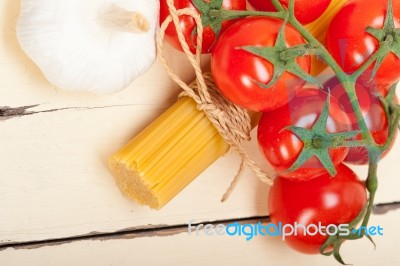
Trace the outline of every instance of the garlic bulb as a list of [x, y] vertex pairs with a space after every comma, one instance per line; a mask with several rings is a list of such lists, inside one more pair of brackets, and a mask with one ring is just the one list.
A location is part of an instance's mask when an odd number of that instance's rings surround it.
[[74, 91], [106, 92], [116, 92], [126, 87], [137, 77], [146, 71], [153, 63], [156, 57], [155, 38], [155, 33], [158, 24], [159, 8], [159, 0], [21, 0], [21, 7], [19, 19], [17, 25], [17, 36], [21, 46], [26, 53], [39, 67], [50, 82], [62, 89]]

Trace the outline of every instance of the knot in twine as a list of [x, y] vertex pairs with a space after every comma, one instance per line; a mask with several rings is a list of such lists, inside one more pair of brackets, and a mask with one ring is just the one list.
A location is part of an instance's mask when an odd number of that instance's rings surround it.
[[[234, 151], [240, 156], [241, 160], [240, 166], [237, 173], [226, 192], [222, 198], [222, 202], [227, 199], [237, 184], [246, 166], [250, 168], [262, 182], [272, 185], [273, 181], [244, 150], [241, 146], [241, 142], [250, 140], [251, 122], [250, 116], [246, 110], [234, 104], [227, 100], [221, 95], [212, 78], [211, 73], [203, 73], [201, 66], [201, 53], [203, 26], [200, 15], [195, 11], [188, 8], [178, 10], [174, 7], [173, 0], [167, 0], [170, 14], [161, 25], [157, 38], [157, 49], [160, 59], [167, 71], [169, 75], [184, 91], [180, 96], [187, 96], [192, 98], [197, 104], [197, 108], [203, 111], [233, 151]], [[195, 71], [196, 80], [189, 85], [184, 82], [172, 69], [164, 56], [163, 41], [166, 29], [171, 22], [174, 23], [177, 33], [178, 38], [184, 52]], [[183, 32], [179, 25], [179, 16], [184, 15], [190, 16], [195, 20], [197, 27], [197, 39], [196, 54], [192, 54], [186, 41]]]

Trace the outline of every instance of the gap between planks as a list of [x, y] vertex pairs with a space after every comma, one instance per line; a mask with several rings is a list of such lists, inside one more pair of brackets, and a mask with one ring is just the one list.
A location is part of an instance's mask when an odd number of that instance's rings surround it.
[[[61, 111], [76, 110], [92, 110], [109, 108], [122, 107], [137, 106], [142, 104], [129, 104], [117, 105], [86, 107], [71, 107], [57, 108], [45, 110], [36, 111], [32, 110], [32, 111], [29, 109], [35, 108], [41, 106], [38, 104], [34, 105], [31, 105], [18, 107], [0, 106], [0, 122], [10, 119], [15, 118], [26, 116], [34, 115], [44, 113], [48, 113]], [[162, 107], [159, 109], [164, 109], [167, 107]]]
[[[139, 228], [130, 228], [124, 229], [114, 232], [107, 233], [93, 232], [86, 235], [74, 236], [65, 238], [42, 240], [38, 241], [20, 242], [0, 244], [0, 251], [10, 248], [19, 249], [35, 249], [47, 246], [55, 246], [62, 245], [78, 241], [89, 240], [98, 240], [103, 241], [117, 239], [131, 239], [141, 237], [152, 237], [156, 236], [161, 237], [166, 236], [170, 236], [182, 233], [187, 232], [187, 224], [180, 224], [176, 225], [163, 225], [147, 226]], [[255, 217], [250, 217], [235, 219], [231, 219], [211, 221], [205, 221], [192, 224], [192, 226], [196, 226], [200, 224], [214, 224], [212, 225], [222, 224], [226, 225], [233, 222], [246, 223], [262, 222], [264, 223], [270, 221], [269, 216], [253, 216]], [[393, 202], [391, 203], [378, 204], [374, 206], [373, 211], [374, 215], [384, 215], [390, 211], [400, 209], [400, 202]]]
[[[177, 225], [151, 225], [138, 228], [130, 228], [119, 230], [115, 232], [105, 233], [97, 232], [93, 232], [86, 235], [73, 236], [64, 238], [35, 241], [22, 242], [8, 243], [0, 244], [0, 251], [10, 248], [19, 249], [34, 249], [46, 246], [56, 246], [84, 240], [98, 240], [102, 241], [116, 239], [131, 239], [141, 237], [166, 236], [170, 236], [185, 232], [187, 231], [187, 224], [179, 224]], [[200, 224], [224, 224], [226, 225], [233, 222], [245, 223], [258, 222], [260, 221], [265, 222], [269, 222], [269, 216], [253, 216], [255, 217], [250, 217], [235, 219], [230, 219], [211, 221], [204, 221], [197, 223], [193, 223], [192, 226], [196, 226]]]

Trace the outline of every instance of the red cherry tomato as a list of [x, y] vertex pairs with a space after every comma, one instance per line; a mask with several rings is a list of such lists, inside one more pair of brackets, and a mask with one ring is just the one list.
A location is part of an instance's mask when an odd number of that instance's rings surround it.
[[[264, 17], [259, 17], [255, 18], [248, 18], [238, 21], [227, 29], [220, 37], [213, 51], [211, 65], [213, 77], [218, 87], [222, 93], [227, 99], [240, 106], [255, 111], [266, 111], [275, 109], [287, 103], [294, 95], [297, 89], [301, 88], [305, 81], [291, 74], [286, 71], [277, 82], [271, 87], [266, 89], [260, 86], [257, 82], [267, 84], [270, 80], [272, 76], [274, 67], [270, 62], [241, 48], [245, 46], [272, 47], [274, 46], [279, 31], [282, 26], [282, 20]], [[303, 44], [304, 41], [300, 34], [290, 25], [286, 26], [285, 36], [288, 47]], [[310, 57], [306, 56], [296, 59], [299, 65], [305, 72], [310, 73]]]
[[[319, 225], [327, 227], [331, 224], [338, 226], [341, 224], [348, 224], [356, 218], [366, 204], [367, 198], [365, 187], [352, 170], [343, 164], [340, 164], [337, 168], [337, 176], [331, 177], [328, 173], [317, 178], [307, 181], [300, 182], [280, 177], [276, 178], [269, 194], [269, 207], [270, 217], [273, 224], [291, 225], [294, 226], [296, 222], [305, 226], [306, 230], [309, 225], [309, 232], [313, 234], [316, 230], [312, 225], [320, 226]], [[318, 232], [316, 235], [304, 234], [304, 230], [298, 226], [297, 235], [286, 236], [285, 241], [290, 247], [300, 252], [310, 254], [319, 253], [320, 247], [324, 244], [328, 237], [327, 233], [321, 230], [322, 234]], [[345, 234], [344, 227], [339, 227], [338, 231]], [[288, 234], [291, 231], [288, 229], [284, 231]]]
[[[388, 132], [389, 122], [382, 104], [378, 96], [379, 95], [385, 96], [386, 91], [382, 90], [379, 91], [373, 87], [368, 87], [360, 83], [356, 83], [356, 94], [365, 120], [368, 128], [377, 144], [381, 145], [385, 144], [388, 138]], [[351, 122], [352, 130], [359, 130], [356, 117], [350, 103], [350, 100], [341, 84], [336, 77], [331, 79], [323, 85], [325, 91], [330, 91], [333, 97], [335, 97], [339, 102], [341, 109], [348, 114]], [[351, 147], [345, 161], [346, 162], [354, 164], [368, 164], [368, 153], [365, 147]], [[388, 153], [390, 149], [385, 151], [382, 157]], [[359, 135], [354, 139], [361, 139], [361, 135]]]
[[[289, 126], [295, 126], [310, 129], [318, 120], [329, 95], [321, 90], [313, 89], [303, 89], [286, 105], [273, 111], [264, 113], [261, 118], [258, 128], [258, 141], [260, 148], [266, 159], [278, 175], [293, 179], [302, 180], [306, 180], [314, 178], [327, 172], [318, 158], [314, 156], [309, 159], [299, 168], [293, 171], [287, 172], [297, 159], [303, 150], [304, 144], [292, 131], [285, 129]], [[350, 121], [346, 113], [340, 107], [335, 98], [330, 97], [330, 103], [329, 114], [326, 128], [329, 133], [345, 132], [351, 130]], [[330, 148], [329, 153], [330, 157], [334, 165], [341, 163], [347, 155], [348, 149], [343, 147], [338, 148]]]
[[[321, 0], [317, 1], [303, 0], [295, 0], [295, 15], [299, 22], [303, 24], [307, 24], [312, 22], [322, 15], [324, 11], [328, 8], [329, 5], [332, 0]], [[247, 0], [256, 10], [265, 11], [276, 11], [276, 10], [271, 0]], [[285, 7], [288, 7], [289, 0], [279, 0]]]
[[[196, 49], [196, 41], [197, 35], [192, 36], [192, 33], [196, 26], [196, 22], [193, 18], [189, 16], [184, 15], [180, 17], [180, 26], [182, 30], [186, 40], [192, 53], [195, 53]], [[216, 36], [210, 26], [204, 28], [203, 33], [202, 49], [202, 53], [210, 53], [212, 50], [212, 48], [216, 41]], [[165, 39], [175, 48], [182, 51], [182, 48], [178, 39], [176, 29], [172, 21], [166, 30], [165, 35]], [[222, 8], [228, 10], [246, 10], [246, 0], [223, 0]], [[160, 25], [170, 14], [169, 9], [166, 0], [160, 0]], [[190, 0], [174, 0], [174, 5], [178, 10], [180, 9], [189, 8], [197, 11], [197, 10]], [[225, 30], [228, 26], [234, 23], [236, 21], [225, 21], [222, 26], [221, 32]], [[206, 2], [210, 2], [210, 0], [206, 0]]]
[[[368, 26], [376, 28], [382, 28], [386, 14], [388, 1], [386, 0], [375, 0], [371, 1], [359, 0], [353, 0], [341, 9], [331, 22], [327, 32], [326, 44], [327, 48], [337, 62], [343, 69], [346, 73], [353, 73], [378, 49], [379, 45], [377, 39], [365, 31]], [[391, 52], [385, 59], [379, 69], [374, 79], [374, 83], [382, 87], [388, 87], [400, 79], [400, 60]], [[396, 27], [400, 27], [400, 0], [393, 0], [393, 8]], [[359, 80], [364, 82], [369, 81], [372, 74], [373, 64]]]

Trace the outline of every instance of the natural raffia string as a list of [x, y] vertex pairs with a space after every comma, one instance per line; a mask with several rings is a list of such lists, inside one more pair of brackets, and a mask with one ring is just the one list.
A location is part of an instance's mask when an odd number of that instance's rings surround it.
[[[198, 109], [203, 111], [221, 135], [234, 151], [238, 153], [241, 159], [240, 167], [230, 186], [222, 198], [222, 202], [227, 199], [237, 184], [242, 173], [247, 165], [253, 171], [262, 182], [272, 185], [273, 181], [257, 164], [255, 161], [250, 158], [240, 145], [245, 140], [250, 140], [251, 123], [249, 115], [245, 109], [241, 108], [226, 100], [219, 92], [214, 82], [210, 73], [203, 74], [200, 63], [203, 26], [200, 16], [197, 12], [187, 8], [178, 10], [174, 7], [173, 0], [167, 0], [170, 14], [160, 27], [157, 39], [157, 49], [159, 57], [170, 76], [184, 91], [181, 95], [190, 97], [198, 104]], [[196, 81], [189, 85], [182, 81], [178, 75], [171, 68], [164, 55], [163, 44], [166, 29], [172, 21], [177, 29], [178, 38], [185, 54], [195, 71], [196, 77]], [[195, 55], [191, 52], [179, 25], [179, 16], [185, 15], [193, 17], [197, 25], [197, 46]]]

